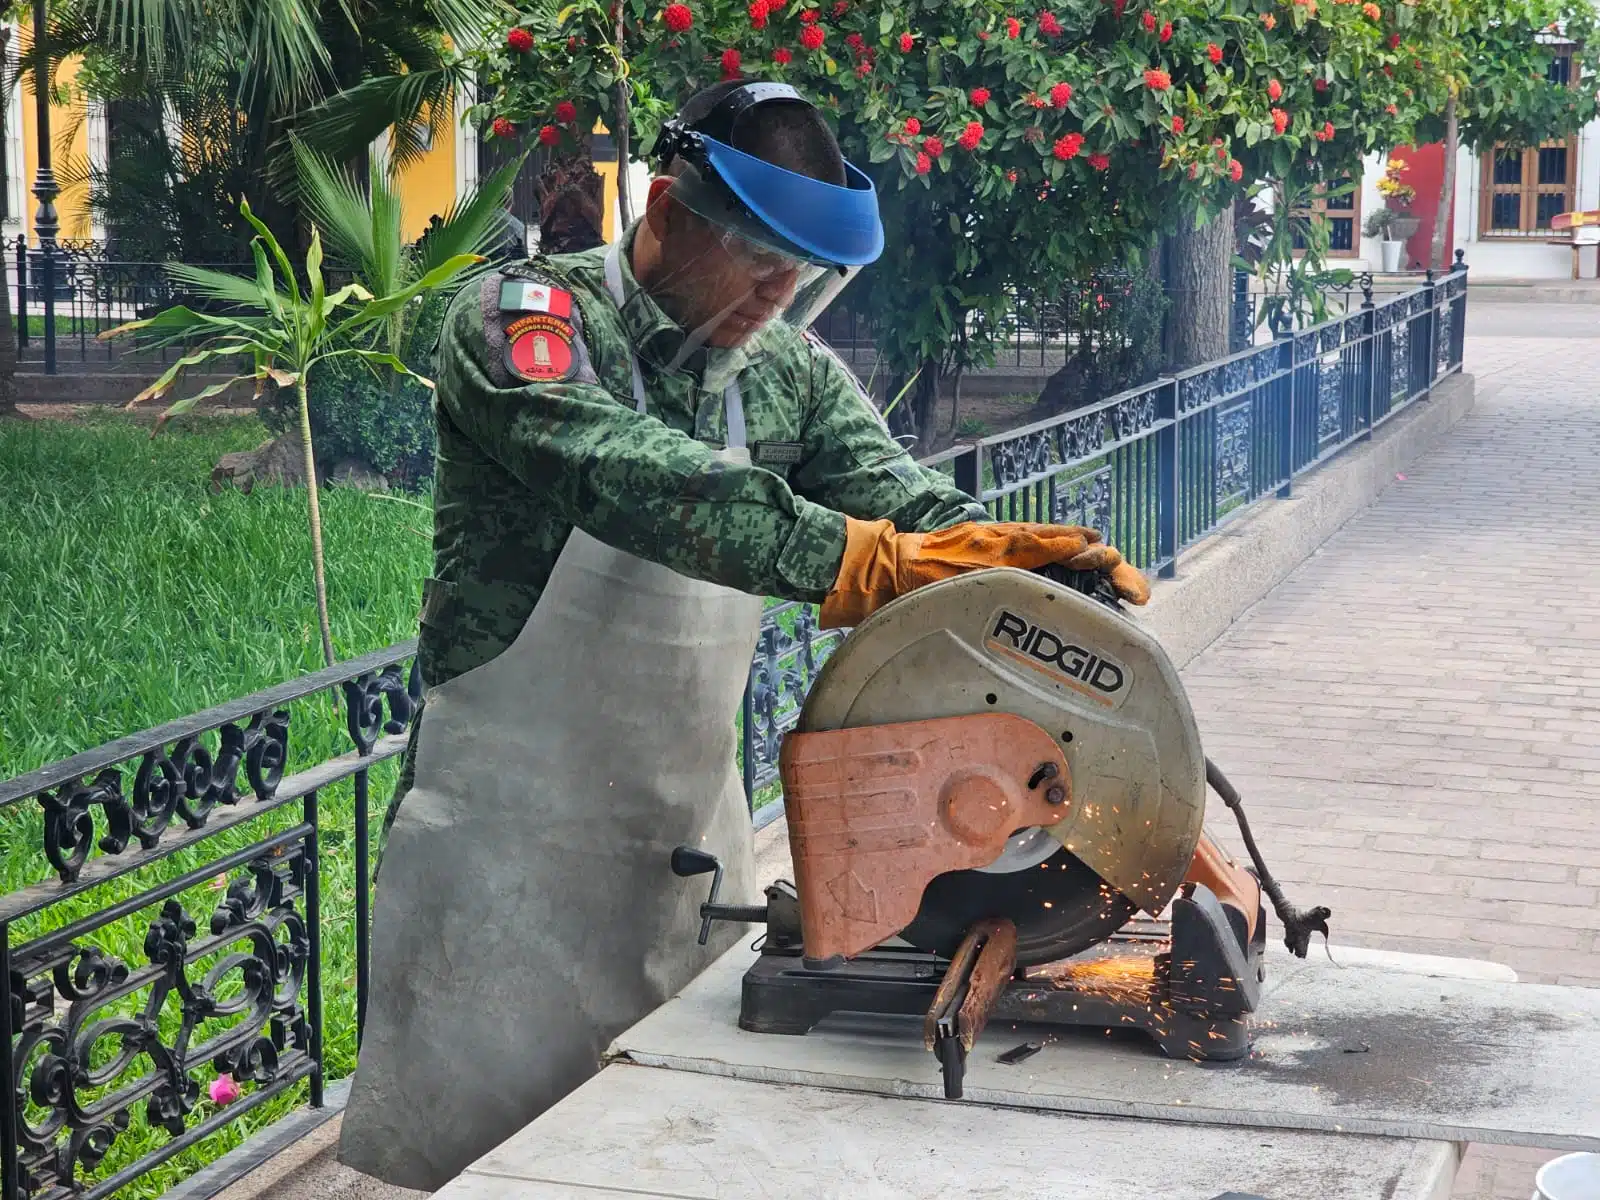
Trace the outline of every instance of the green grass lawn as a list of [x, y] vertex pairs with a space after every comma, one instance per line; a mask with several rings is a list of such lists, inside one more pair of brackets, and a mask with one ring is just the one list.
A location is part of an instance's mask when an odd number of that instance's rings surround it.
[[[304, 492], [269, 489], [212, 496], [207, 489], [210, 468], [222, 453], [256, 446], [267, 434], [253, 418], [183, 418], [152, 442], [147, 424], [112, 412], [77, 422], [0, 422], [0, 779], [318, 669], [323, 665], [315, 619]], [[426, 513], [381, 498], [336, 488], [322, 493], [335, 654], [345, 660], [414, 636], [416, 610], [430, 558]], [[348, 1075], [354, 1066], [353, 794], [346, 782], [321, 797], [325, 1048], [330, 1080]], [[13, 947], [298, 821], [301, 807], [293, 804], [12, 926]], [[151, 1199], [307, 1098], [304, 1084], [124, 1188], [119, 1197]], [[50, 879], [36, 805], [0, 812], [0, 891]], [[290, 727], [291, 771], [349, 749], [347, 738], [325, 697], [294, 704]], [[102, 1180], [168, 1140], [146, 1124], [142, 1103], [103, 1161], [79, 1178]], [[154, 910], [149, 908], [93, 934], [95, 942], [136, 970], [146, 965], [144, 934]], [[206, 883], [179, 897], [202, 933], [221, 894]], [[370, 804], [377, 818], [393, 789], [393, 763], [374, 768]], [[102, 1037], [91, 1059], [96, 1066], [115, 1061], [119, 1038]], [[147, 989], [95, 1015], [128, 1015], [146, 1002]], [[162, 1012], [163, 1040], [169, 1044], [179, 1022], [175, 995]], [[221, 1018], [202, 1025], [192, 1041], [200, 1043], [239, 1018]], [[191, 1124], [213, 1111], [203, 1094]], [[128, 1068], [135, 1077], [151, 1068], [142, 1058]], [[237, 973], [218, 995], [238, 992]]]

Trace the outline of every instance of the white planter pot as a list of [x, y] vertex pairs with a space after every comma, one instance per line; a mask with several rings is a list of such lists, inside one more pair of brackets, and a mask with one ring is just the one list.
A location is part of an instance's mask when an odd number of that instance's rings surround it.
[[1381, 244], [1382, 260], [1382, 269], [1386, 272], [1392, 273], [1400, 270], [1402, 252], [1406, 243], [1401, 241], [1383, 240]]

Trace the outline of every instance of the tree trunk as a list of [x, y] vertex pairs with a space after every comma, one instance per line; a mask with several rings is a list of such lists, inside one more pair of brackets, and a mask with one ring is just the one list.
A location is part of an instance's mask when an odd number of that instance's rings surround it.
[[[625, 228], [632, 222], [631, 185], [629, 167], [630, 145], [629, 130], [630, 114], [627, 82], [619, 75], [615, 87], [613, 140], [617, 154], [617, 180], [620, 227]], [[614, 15], [615, 21], [614, 34], [619, 60], [624, 54], [624, 18], [621, 2], [616, 2]]]
[[1455, 91], [1453, 87], [1445, 111], [1446, 131], [1444, 146], [1443, 176], [1435, 216], [1429, 259], [1435, 269], [1444, 269], [1446, 231], [1453, 213], [1458, 134]]
[[[937, 406], [940, 365], [936, 360], [926, 360], [921, 364], [920, 371], [907, 391], [906, 379], [897, 377], [891, 380], [890, 400], [894, 403], [887, 419], [892, 433], [897, 437], [912, 437], [915, 441], [912, 451], [914, 455], [921, 453], [920, 445], [931, 440], [937, 431], [935, 410]], [[899, 395], [898, 403], [893, 401]]]
[[539, 207], [539, 231], [540, 251], [547, 254], [572, 253], [604, 245], [604, 182], [594, 170], [590, 147], [586, 142], [577, 152], [552, 158], [549, 167], [539, 178], [536, 185]]
[[1231, 207], [1196, 230], [1186, 221], [1178, 233], [1164, 242], [1162, 250], [1170, 292], [1168, 369], [1174, 371], [1227, 356], [1230, 344], [1232, 263], [1234, 233]]
[[309, 413], [309, 404], [305, 374], [302, 370], [296, 383], [296, 395], [299, 412], [300, 436], [303, 452], [303, 470], [306, 481], [313, 555], [313, 573], [318, 619], [326, 665], [330, 667], [335, 663], [331, 640], [331, 631], [327, 599], [319, 499], [313, 455], [313, 444]]

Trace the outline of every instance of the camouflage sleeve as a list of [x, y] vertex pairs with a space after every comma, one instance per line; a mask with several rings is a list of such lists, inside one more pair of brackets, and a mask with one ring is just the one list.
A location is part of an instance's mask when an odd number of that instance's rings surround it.
[[969, 521], [989, 521], [989, 514], [974, 498], [959, 490], [949, 476], [918, 464], [890, 432], [858, 380], [828, 347], [808, 334], [813, 350], [811, 357], [811, 408], [805, 435], [804, 463], [791, 476], [792, 485], [805, 497], [861, 520], [889, 519], [900, 532], [926, 532]]
[[765, 469], [722, 462], [712, 448], [622, 403], [598, 382], [583, 345], [581, 315], [574, 310], [573, 366], [562, 378], [532, 383], [511, 372], [501, 328], [468, 288], [448, 315], [440, 346], [436, 403], [455, 425], [562, 518], [601, 541], [689, 576], [754, 594], [819, 602], [834, 584], [846, 544], [844, 515], [795, 494], [781, 477]]

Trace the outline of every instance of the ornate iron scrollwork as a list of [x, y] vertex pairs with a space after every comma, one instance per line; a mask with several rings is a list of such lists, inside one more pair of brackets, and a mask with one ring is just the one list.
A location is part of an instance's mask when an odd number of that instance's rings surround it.
[[264, 1088], [305, 1073], [312, 1043], [302, 995], [310, 946], [309, 932], [296, 907], [306, 883], [304, 846], [296, 844], [248, 862], [210, 918], [208, 936], [197, 936], [197, 922], [176, 897], [166, 899], [146, 928], [142, 949], [148, 965], [134, 968], [90, 938], [14, 952], [10, 982], [17, 1086], [31, 1107], [19, 1120], [19, 1170], [23, 1194], [34, 1200], [66, 1200], [81, 1193], [141, 1107], [145, 1122], [177, 1140], [189, 1136], [205, 1078], [226, 1072], [240, 1085]]
[[1048, 432], [1042, 430], [997, 443], [989, 449], [997, 487], [1003, 490], [1010, 489], [1032, 478], [1045, 474], [1051, 465], [1051, 439]]
[[[289, 714], [282, 709], [254, 713], [247, 725], [228, 723], [217, 728], [219, 748], [215, 758], [201, 741], [204, 730], [179, 737], [168, 747], [150, 750], [132, 760], [99, 770], [91, 780], [71, 781], [35, 795], [44, 812], [43, 832], [46, 857], [64, 883], [76, 881], [94, 846], [107, 855], [121, 855], [134, 840], [146, 851], [157, 846], [177, 816], [192, 830], [203, 828], [217, 805], [233, 806], [239, 802], [238, 771], [243, 766], [257, 800], [272, 800], [287, 760]], [[123, 769], [135, 762], [131, 799], [123, 791]], [[96, 841], [95, 807], [103, 811], [105, 833]]]
[[[344, 682], [343, 689], [346, 700], [347, 732], [361, 755], [370, 754], [381, 734], [397, 735], [408, 730], [420, 707], [422, 690], [419, 663], [414, 658], [403, 682], [400, 664], [391, 664], [378, 673], [368, 673]], [[386, 700], [390, 717], [386, 721], [382, 713]]]
[[1216, 501], [1219, 514], [1228, 510], [1238, 501], [1248, 499], [1250, 490], [1251, 424], [1252, 407], [1249, 401], [1242, 401], [1218, 412], [1216, 419]]

